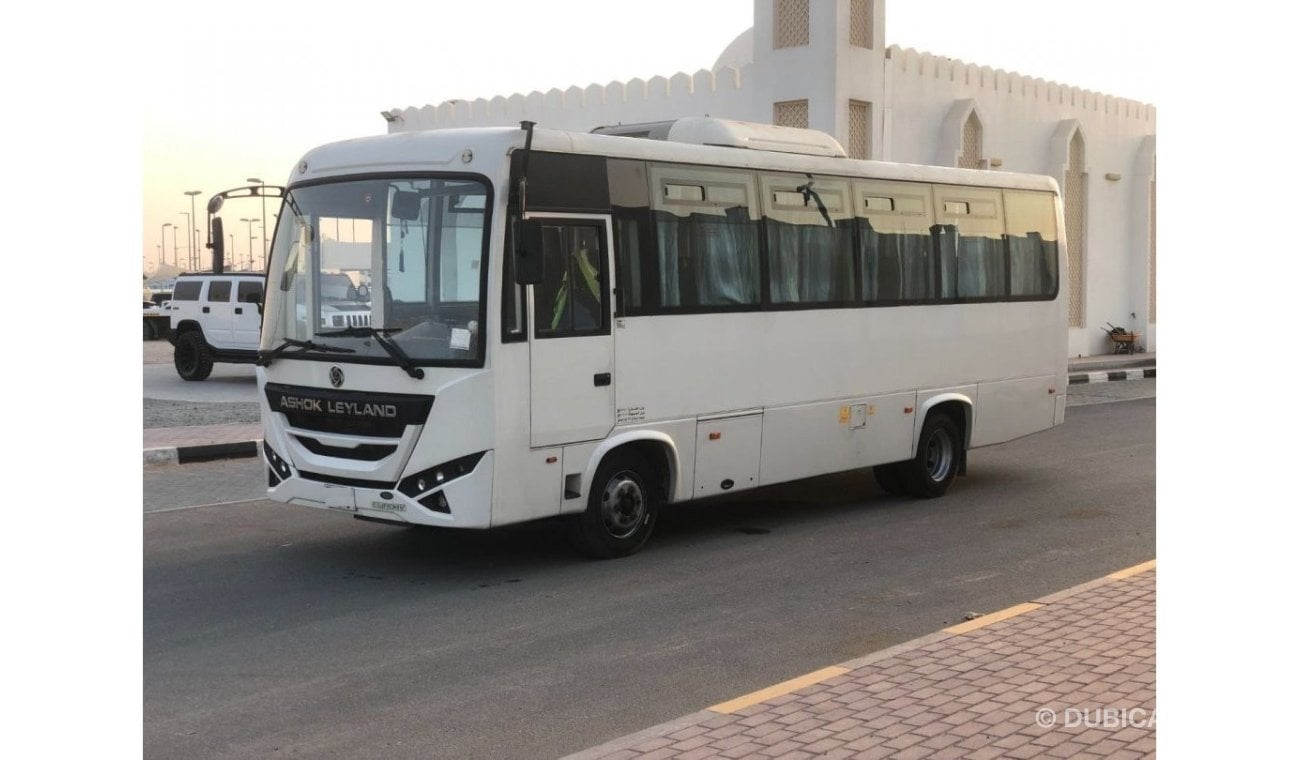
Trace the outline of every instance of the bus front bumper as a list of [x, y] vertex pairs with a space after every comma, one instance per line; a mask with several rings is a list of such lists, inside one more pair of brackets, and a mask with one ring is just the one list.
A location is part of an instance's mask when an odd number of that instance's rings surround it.
[[456, 477], [429, 491], [410, 496], [396, 488], [323, 482], [300, 473], [271, 450], [265, 449], [262, 456], [268, 471], [268, 497], [275, 501], [390, 521], [420, 525], [467, 528], [486, 528], [490, 526], [493, 464], [493, 450], [484, 451], [471, 471]]

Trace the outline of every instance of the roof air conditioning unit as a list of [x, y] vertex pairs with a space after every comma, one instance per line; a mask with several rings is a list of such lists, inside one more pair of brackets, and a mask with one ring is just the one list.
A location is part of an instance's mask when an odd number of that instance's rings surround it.
[[684, 143], [831, 157], [847, 157], [843, 147], [831, 136], [821, 131], [705, 117], [687, 117], [667, 121], [597, 127], [591, 131], [596, 134], [642, 138]]

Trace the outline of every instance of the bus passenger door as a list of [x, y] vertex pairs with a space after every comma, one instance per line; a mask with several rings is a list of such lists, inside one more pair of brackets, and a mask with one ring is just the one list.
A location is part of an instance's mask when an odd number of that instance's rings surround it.
[[530, 287], [531, 317], [530, 351], [531, 365], [531, 446], [538, 447], [601, 439], [613, 428], [615, 414], [613, 338], [611, 332], [611, 282], [613, 269], [610, 254], [610, 218], [604, 215], [551, 217], [536, 213], [529, 216], [541, 224], [543, 280]]

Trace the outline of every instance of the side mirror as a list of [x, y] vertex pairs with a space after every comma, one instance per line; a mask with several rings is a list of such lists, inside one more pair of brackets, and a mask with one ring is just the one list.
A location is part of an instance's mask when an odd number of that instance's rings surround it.
[[544, 279], [542, 229], [541, 221], [536, 220], [518, 222], [514, 249], [514, 271], [516, 283], [524, 285], [541, 283]]
[[224, 272], [224, 248], [225, 236], [223, 230], [223, 225], [221, 217], [213, 217], [211, 225], [212, 237], [209, 246], [212, 250], [212, 272], [219, 274]]

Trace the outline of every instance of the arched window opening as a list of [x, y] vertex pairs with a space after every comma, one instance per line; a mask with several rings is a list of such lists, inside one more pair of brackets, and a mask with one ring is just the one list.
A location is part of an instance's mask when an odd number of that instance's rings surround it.
[[963, 126], [962, 139], [962, 149], [958, 163], [959, 168], [979, 169], [983, 168], [982, 159], [983, 128], [977, 114], [972, 111]]
[[1070, 142], [1067, 165], [1064, 178], [1064, 211], [1066, 227], [1070, 294], [1069, 323], [1072, 327], [1084, 327], [1086, 239], [1086, 200], [1085, 148], [1081, 132], [1076, 130]]
[[1157, 293], [1156, 282], [1156, 210], [1157, 206], [1156, 199], [1156, 179], [1155, 162], [1153, 158], [1152, 167], [1152, 177], [1149, 192], [1149, 222], [1148, 239], [1149, 243], [1148, 258], [1149, 263], [1148, 292], [1148, 302], [1149, 320], [1152, 324], [1156, 324], [1156, 297]]

